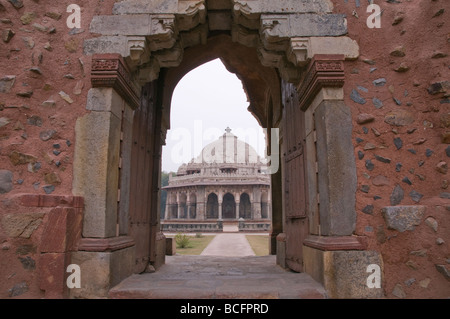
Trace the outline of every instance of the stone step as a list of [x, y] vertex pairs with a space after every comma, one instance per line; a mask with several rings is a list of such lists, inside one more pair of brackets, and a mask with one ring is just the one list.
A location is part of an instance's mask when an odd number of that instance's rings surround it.
[[305, 273], [297, 273], [286, 270], [276, 265], [276, 256], [248, 257], [223, 257], [201, 256], [167, 256], [165, 265], [154, 273], [132, 275], [110, 290], [109, 297], [113, 299], [242, 299], [323, 299], [327, 298], [326, 292], [322, 286]]

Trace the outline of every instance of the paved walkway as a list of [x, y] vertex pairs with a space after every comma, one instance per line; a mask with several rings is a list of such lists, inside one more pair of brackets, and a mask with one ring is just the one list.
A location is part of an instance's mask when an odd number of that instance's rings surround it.
[[254, 256], [255, 254], [250, 245], [244, 234], [230, 233], [223, 233], [215, 236], [215, 237], [203, 251], [201, 254], [203, 256], [226, 256], [230, 257], [247, 256]]
[[296, 273], [283, 269], [276, 265], [276, 256], [255, 256], [244, 234], [234, 233], [223, 233], [217, 235], [205, 249], [200, 256], [186, 256], [182, 255], [166, 256], [166, 263], [155, 273], [140, 274], [132, 275], [110, 290], [109, 294], [110, 298], [145, 299], [234, 299], [240, 298], [251, 299], [326, 298], [326, 293], [323, 287], [305, 273]]

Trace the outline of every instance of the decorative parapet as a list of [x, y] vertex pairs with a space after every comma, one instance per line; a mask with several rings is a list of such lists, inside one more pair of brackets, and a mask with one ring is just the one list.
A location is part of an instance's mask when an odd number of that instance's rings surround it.
[[94, 55], [92, 60], [91, 79], [92, 87], [109, 87], [114, 88], [125, 101], [134, 109], [138, 108], [140, 103], [139, 98], [140, 93], [133, 82], [128, 68], [119, 54], [104, 54], [100, 55]]

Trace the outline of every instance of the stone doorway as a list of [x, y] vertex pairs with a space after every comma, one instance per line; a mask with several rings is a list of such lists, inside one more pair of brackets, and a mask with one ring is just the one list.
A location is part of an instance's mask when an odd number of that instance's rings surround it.
[[[130, 0], [117, 2], [111, 15], [94, 17], [89, 32], [100, 36], [85, 41], [85, 55], [92, 55], [91, 88], [86, 108], [92, 112], [78, 120], [74, 178], [74, 194], [85, 197], [83, 239], [72, 261], [106, 270], [86, 275], [87, 288], [73, 293], [73, 297], [104, 296], [114, 286], [133, 273], [161, 267], [165, 260], [164, 237], [159, 230], [158, 198], [161, 151], [169, 125], [171, 96], [178, 81], [192, 69], [215, 58], [220, 58], [226, 67], [241, 79], [250, 102], [249, 110], [265, 128], [279, 128], [279, 137], [274, 131], [269, 133], [267, 146], [275, 169], [271, 172], [272, 190], [271, 201], [273, 209], [271, 236], [271, 250], [279, 265], [308, 273], [326, 288], [331, 297], [374, 296], [380, 291], [368, 290], [351, 280], [356, 272], [365, 274], [364, 267], [356, 268], [347, 262], [348, 252], [362, 264], [379, 263], [379, 256], [365, 251], [364, 241], [352, 235], [355, 225], [355, 194], [356, 186], [354, 156], [348, 150], [351, 145], [351, 118], [349, 110], [343, 101], [344, 60], [358, 58], [357, 43], [346, 36], [346, 22], [344, 15], [334, 14], [330, 1], [285, 1], [283, 6], [274, 1], [208, 0], [172, 0], [155, 2]], [[143, 207], [139, 214], [131, 208], [141, 199], [128, 186], [141, 178], [147, 192], [156, 198]], [[152, 179], [146, 179], [143, 168], [132, 176], [131, 161], [136, 159], [138, 164], [152, 169]], [[85, 183], [92, 174], [103, 176], [94, 184]], [[145, 136], [141, 144], [135, 136]], [[130, 151], [137, 144], [137, 154]], [[136, 244], [149, 241], [149, 246]], [[135, 117], [140, 112], [148, 115]], [[138, 232], [129, 231], [137, 226]]]
[[229, 193], [228, 193], [224, 195], [222, 204], [222, 208], [223, 218], [226, 219], [236, 219], [236, 205], [235, 200], [233, 195]]
[[209, 219], [217, 219], [219, 215], [219, 204], [217, 195], [214, 193], [212, 193], [208, 195], [206, 213], [206, 218]]

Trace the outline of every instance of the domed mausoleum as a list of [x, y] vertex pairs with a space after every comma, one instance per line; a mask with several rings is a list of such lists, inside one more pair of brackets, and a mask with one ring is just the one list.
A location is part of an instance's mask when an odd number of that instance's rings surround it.
[[181, 165], [177, 172], [177, 176], [169, 175], [169, 185], [163, 188], [167, 193], [165, 216], [161, 224], [164, 231], [219, 231], [223, 229], [223, 223], [233, 223], [238, 224], [241, 231], [262, 231], [269, 230], [271, 217], [270, 190], [270, 175], [264, 173], [265, 165], [253, 147], [237, 138], [228, 127], [225, 133], [217, 140], [207, 145], [197, 157], [192, 159], [189, 163]]

